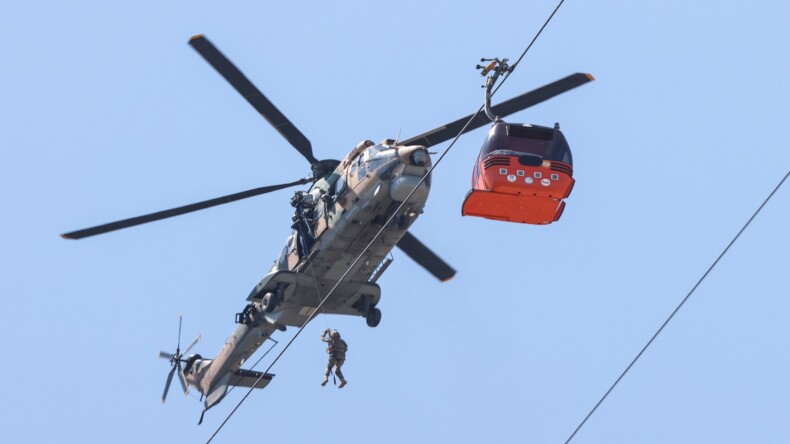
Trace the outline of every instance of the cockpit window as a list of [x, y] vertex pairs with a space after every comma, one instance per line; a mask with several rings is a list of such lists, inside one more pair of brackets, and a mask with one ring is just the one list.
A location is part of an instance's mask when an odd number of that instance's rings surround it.
[[345, 190], [346, 190], [346, 183], [345, 178], [341, 175], [338, 179], [335, 185], [335, 190], [336, 188], [335, 194], [338, 196], [342, 195]]
[[359, 157], [361, 153], [363, 153], [367, 148], [376, 145], [372, 141], [368, 140], [364, 140], [359, 142], [352, 151], [349, 156], [349, 161], [353, 161]]
[[397, 151], [393, 148], [386, 146], [376, 145], [368, 148], [365, 154], [365, 160], [370, 171], [374, 171], [380, 169], [383, 165], [388, 164], [397, 159]]
[[361, 180], [360, 181], [365, 177], [366, 173], [366, 166], [367, 152], [366, 152], [361, 156], [359, 156], [358, 160], [356, 163], [358, 170], [358, 180]]

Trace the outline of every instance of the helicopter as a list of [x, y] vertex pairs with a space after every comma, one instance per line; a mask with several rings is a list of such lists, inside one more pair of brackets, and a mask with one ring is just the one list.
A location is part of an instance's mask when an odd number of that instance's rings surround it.
[[[442, 282], [451, 279], [457, 272], [408, 230], [423, 212], [430, 191], [432, 162], [429, 148], [485, 125], [489, 121], [477, 112], [405, 140], [361, 141], [341, 160], [315, 158], [309, 140], [242, 72], [203, 35], [195, 35], [188, 42], [310, 164], [310, 175], [288, 183], [261, 187], [183, 206], [61, 234], [64, 239], [80, 239], [181, 215], [295, 186], [311, 184], [308, 189], [295, 192], [290, 202], [294, 209], [290, 236], [270, 270], [248, 295], [244, 307], [235, 317], [236, 328], [215, 357], [209, 360], [198, 354], [186, 356], [200, 339], [199, 335], [185, 350], [181, 350], [181, 320], [176, 351], [160, 353], [171, 365], [161, 400], [165, 402], [173, 378], [176, 373], [185, 395], [191, 386], [205, 398], [203, 413], [220, 402], [232, 387], [265, 388], [275, 375], [241, 368], [255, 351], [277, 331], [284, 331], [289, 327], [301, 327], [319, 314], [339, 314], [363, 317], [370, 328], [379, 325], [382, 315], [378, 307], [382, 291], [376, 282], [392, 262], [390, 251], [397, 247]], [[486, 109], [498, 116], [505, 116], [537, 104], [593, 80], [588, 74], [576, 73]]]

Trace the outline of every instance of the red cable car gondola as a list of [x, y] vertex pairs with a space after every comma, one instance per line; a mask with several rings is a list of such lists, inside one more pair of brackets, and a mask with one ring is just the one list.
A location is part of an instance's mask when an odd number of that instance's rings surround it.
[[565, 204], [563, 200], [569, 196], [574, 184], [572, 155], [567, 142], [558, 125], [553, 128], [526, 124], [510, 124], [497, 119], [490, 130], [478, 157], [472, 176], [472, 190], [468, 193], [462, 208], [462, 214], [498, 220], [534, 224], [547, 224], [558, 220], [562, 214]]
[[487, 67], [480, 66], [483, 75], [493, 71], [493, 75], [487, 78], [485, 88], [485, 113], [493, 122], [476, 162], [472, 175], [472, 189], [467, 195], [462, 207], [462, 215], [476, 216], [497, 220], [533, 224], [548, 224], [560, 219], [565, 206], [564, 199], [570, 195], [574, 185], [572, 155], [568, 144], [557, 123], [553, 128], [527, 124], [510, 124], [493, 115], [490, 104], [491, 90], [500, 74], [512, 70], [504, 60], [493, 59]]

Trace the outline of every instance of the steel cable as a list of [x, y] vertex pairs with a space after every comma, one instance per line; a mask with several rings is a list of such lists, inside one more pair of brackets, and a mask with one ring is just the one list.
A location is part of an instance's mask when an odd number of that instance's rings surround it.
[[641, 350], [605, 393], [602, 397], [576, 428], [566, 441], [567, 444], [572, 440], [577, 433], [623, 378], [666, 326], [718, 263], [771, 198], [782, 185], [790, 174], [789, 170], [779, 183], [763, 202], [760, 206], [713, 263], [678, 305]]

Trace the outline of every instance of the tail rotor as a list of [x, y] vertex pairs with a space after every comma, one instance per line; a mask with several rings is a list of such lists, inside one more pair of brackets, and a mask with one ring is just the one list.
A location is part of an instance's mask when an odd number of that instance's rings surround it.
[[182, 314], [179, 318], [179, 327], [177, 347], [175, 353], [171, 353], [164, 351], [160, 351], [159, 358], [168, 359], [172, 368], [168, 375], [161, 400], [163, 404], [165, 402], [174, 374], [178, 373], [179, 381], [186, 396], [189, 393], [188, 386], [185, 375], [183, 371], [181, 363], [187, 361], [182, 357], [185, 355], [198, 343], [201, 338], [200, 334], [196, 338], [183, 352], [180, 349], [181, 330], [183, 317]]

